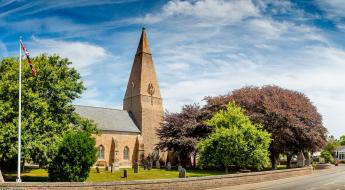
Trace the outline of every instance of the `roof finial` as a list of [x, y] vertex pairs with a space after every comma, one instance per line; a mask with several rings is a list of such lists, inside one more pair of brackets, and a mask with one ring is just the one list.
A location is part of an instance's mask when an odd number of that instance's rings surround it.
[[140, 39], [138, 47], [136, 54], [137, 52], [137, 54], [142, 52], [145, 53], [151, 54], [149, 46], [147, 37], [145, 29], [145, 27], [142, 27], [142, 30]]

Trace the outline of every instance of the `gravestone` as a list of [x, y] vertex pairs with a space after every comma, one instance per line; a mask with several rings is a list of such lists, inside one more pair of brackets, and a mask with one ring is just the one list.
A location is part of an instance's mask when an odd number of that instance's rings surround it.
[[183, 168], [180, 164], [178, 167], [178, 171], [180, 172]]
[[119, 165], [119, 163], [118, 162], [114, 162], [112, 165], [112, 169], [111, 172], [114, 173], [115, 173], [115, 172], [120, 170]]
[[1, 169], [0, 172], [0, 183], [5, 182], [1, 172]]
[[179, 169], [179, 178], [186, 178], [186, 171], [183, 167], [180, 171]]
[[153, 165], [151, 161], [149, 161], [148, 164], [147, 169], [150, 170], [152, 169], [152, 165]]
[[107, 171], [111, 172], [112, 168], [112, 166], [110, 164], [107, 168]]
[[135, 162], [133, 166], [134, 173], [138, 173], [139, 171], [139, 166], [138, 162]]
[[100, 173], [99, 168], [97, 166], [96, 169], [97, 173]]
[[156, 162], [156, 168], [160, 169], [158, 168], [160, 168], [160, 163], [158, 159]]
[[297, 167], [304, 167], [305, 165], [305, 158], [303, 153], [301, 152], [300, 152], [297, 157]]
[[128, 173], [126, 169], [124, 171], [123, 178], [128, 178]]
[[170, 171], [171, 169], [171, 162], [167, 162], [166, 169]]

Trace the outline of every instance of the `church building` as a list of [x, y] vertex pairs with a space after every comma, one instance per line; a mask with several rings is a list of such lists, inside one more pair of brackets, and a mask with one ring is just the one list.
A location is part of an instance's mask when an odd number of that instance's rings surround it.
[[136, 52], [123, 101], [123, 110], [97, 107], [83, 106], [75, 106], [76, 112], [82, 116], [94, 121], [100, 130], [101, 134], [95, 137], [98, 150], [98, 161], [94, 164], [108, 166], [116, 162], [122, 167], [131, 167], [134, 162], [140, 162], [149, 154], [154, 152], [155, 145], [158, 141], [155, 129], [159, 127], [164, 115], [162, 99], [151, 52], [149, 46], [148, 40], [145, 29], [143, 27], [138, 47]]

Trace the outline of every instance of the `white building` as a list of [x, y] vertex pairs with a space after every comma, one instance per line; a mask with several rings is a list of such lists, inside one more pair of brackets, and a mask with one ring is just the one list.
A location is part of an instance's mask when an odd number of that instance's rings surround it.
[[341, 146], [337, 148], [335, 152], [336, 152], [336, 159], [341, 160], [345, 160], [345, 146]]

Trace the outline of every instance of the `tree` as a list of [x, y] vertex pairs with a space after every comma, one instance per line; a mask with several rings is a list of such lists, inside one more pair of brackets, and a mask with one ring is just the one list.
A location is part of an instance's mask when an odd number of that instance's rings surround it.
[[331, 153], [334, 153], [337, 148], [341, 145], [341, 141], [339, 141], [333, 136], [329, 136], [327, 139], [327, 141], [323, 148], [323, 150], [325, 150]]
[[49, 175], [49, 179], [52, 181], [62, 181], [77, 182], [81, 182], [86, 180], [88, 176], [90, 171], [90, 167], [94, 164], [97, 159], [97, 150], [95, 147], [95, 140], [89, 132], [81, 131], [76, 130], [68, 133], [64, 137], [62, 142], [59, 146], [57, 154], [54, 158], [52, 162], [50, 163], [48, 171]]
[[249, 167], [261, 170], [269, 161], [269, 152], [268, 150], [270, 142], [270, 134], [263, 130], [261, 125], [253, 124], [247, 116], [245, 116], [242, 109], [233, 103], [229, 103], [224, 109], [216, 113], [207, 123], [210, 127], [215, 128], [215, 131], [209, 136], [200, 142], [198, 146], [200, 157], [200, 163], [203, 165], [223, 165], [228, 172], [228, 167], [233, 166], [240, 168], [247, 168]]
[[321, 153], [320, 157], [324, 158], [327, 164], [328, 163], [334, 163], [334, 158], [332, 154], [332, 153], [327, 150], [323, 150]]
[[161, 128], [157, 129], [157, 134], [160, 140], [157, 146], [160, 150], [165, 151], [172, 151], [178, 154], [179, 160], [181, 164], [185, 166], [188, 159], [191, 155], [196, 156], [196, 145], [198, 141], [202, 138], [207, 136], [210, 132], [210, 128], [204, 124], [203, 116], [199, 105], [194, 104], [192, 105], [185, 105], [182, 109], [182, 113], [166, 113]]
[[257, 87], [247, 87], [234, 91], [230, 94], [214, 97], [205, 97], [207, 104], [204, 108], [211, 114], [225, 107], [228, 102], [233, 101], [245, 110], [245, 114], [255, 123], [261, 123], [268, 132], [272, 134], [273, 141], [270, 146], [271, 160], [273, 168], [276, 168], [276, 161], [280, 153], [286, 153], [290, 159], [292, 154], [301, 151], [314, 151], [319, 150], [324, 146], [326, 139], [327, 129], [322, 125], [322, 116], [318, 113], [316, 108], [304, 94], [298, 92], [285, 89], [275, 86], [265, 86], [261, 88]]
[[340, 144], [341, 146], [345, 146], [345, 135], [342, 135], [339, 139]]
[[[47, 165], [57, 150], [57, 146], [62, 139], [65, 132], [75, 128], [82, 128], [86, 125], [93, 125], [91, 122], [80, 117], [74, 112], [72, 101], [78, 97], [84, 89], [79, 73], [71, 67], [71, 62], [56, 55], [51, 56], [41, 55], [33, 59], [37, 72], [37, 77], [31, 76], [31, 72], [27, 62], [23, 60], [22, 67], [22, 151], [23, 160], [30, 159], [42, 166]], [[18, 59], [14, 58], [6, 58], [1, 61], [0, 68], [0, 160], [0, 165], [4, 166], [17, 156], [17, 136], [18, 114]], [[95, 130], [94, 126], [90, 128], [90, 130]]]
[[328, 152], [333, 156], [331, 157], [335, 157], [336, 155], [336, 150], [340, 145], [341, 147], [341, 140], [337, 140], [334, 136], [329, 136], [327, 139], [327, 141], [323, 148], [323, 152]]

